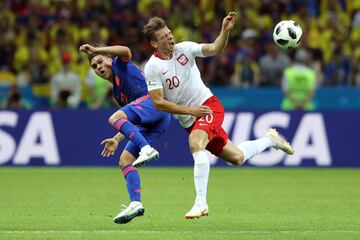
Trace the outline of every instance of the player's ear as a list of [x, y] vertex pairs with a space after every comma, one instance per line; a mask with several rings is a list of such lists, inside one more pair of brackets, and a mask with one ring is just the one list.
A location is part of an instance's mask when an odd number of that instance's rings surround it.
[[153, 41], [150, 41], [151, 46], [155, 48], [155, 50], [158, 46], [157, 42], [152, 40]]

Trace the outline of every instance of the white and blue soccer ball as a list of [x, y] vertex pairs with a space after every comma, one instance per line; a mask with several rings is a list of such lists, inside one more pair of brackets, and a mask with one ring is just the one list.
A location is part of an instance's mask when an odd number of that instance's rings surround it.
[[276, 45], [283, 49], [288, 49], [295, 48], [299, 46], [301, 42], [303, 32], [299, 24], [298, 24], [292, 20], [283, 20], [276, 25], [273, 32], [273, 38]]

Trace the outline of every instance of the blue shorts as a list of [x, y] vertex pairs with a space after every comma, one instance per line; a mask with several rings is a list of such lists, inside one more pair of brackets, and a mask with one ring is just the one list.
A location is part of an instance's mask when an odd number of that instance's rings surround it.
[[[148, 94], [132, 102], [121, 108], [121, 109], [125, 114], [130, 115], [136, 114], [140, 119], [140, 123], [136, 125], [144, 137], [148, 142], [150, 144], [154, 143], [165, 131], [169, 124], [171, 120], [171, 114], [164, 112], [157, 111], [154, 106]], [[124, 149], [129, 152], [136, 158], [138, 157], [140, 149], [131, 141], [128, 141]]]

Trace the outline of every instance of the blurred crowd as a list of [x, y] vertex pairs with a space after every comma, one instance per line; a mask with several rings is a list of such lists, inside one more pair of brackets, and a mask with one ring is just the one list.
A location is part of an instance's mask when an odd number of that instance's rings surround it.
[[93, 108], [114, 106], [109, 84], [100, 78], [91, 70], [86, 57], [78, 52], [78, 47], [85, 42], [100, 45], [129, 45], [133, 54], [133, 61], [142, 68], [152, 53], [152, 49], [146, 42], [142, 33], [142, 28], [150, 17], [159, 16], [165, 19], [172, 30], [177, 42], [188, 40], [198, 42], [213, 42], [220, 31], [223, 17], [232, 9], [238, 13], [237, 24], [231, 35], [226, 51], [218, 57], [197, 60], [205, 83], [210, 86], [232, 86], [241, 88], [270, 86], [275, 87], [283, 86], [284, 70], [293, 64], [297, 49], [284, 51], [277, 48], [272, 39], [272, 32], [276, 23], [284, 19], [291, 19], [299, 23], [304, 32], [300, 49], [308, 56], [304, 64], [316, 73], [316, 86], [343, 86], [360, 87], [360, 0], [191, 0], [71, 0], [0, 0], [0, 86], [8, 86], [7, 96], [0, 96], [5, 107], [18, 107], [31, 108], [31, 102], [27, 102], [22, 99], [20, 89], [27, 88], [30, 95], [43, 99], [42, 105], [64, 108], [75, 108], [81, 106]]

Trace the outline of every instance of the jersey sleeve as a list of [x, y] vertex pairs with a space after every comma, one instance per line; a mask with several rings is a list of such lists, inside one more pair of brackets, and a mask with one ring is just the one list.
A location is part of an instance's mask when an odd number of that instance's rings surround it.
[[180, 43], [180, 45], [185, 51], [190, 52], [192, 56], [197, 57], [205, 57], [202, 51], [202, 45], [194, 42], [188, 41]]
[[144, 72], [146, 82], [148, 90], [149, 91], [151, 91], [157, 89], [162, 89], [163, 87], [162, 85], [160, 72], [156, 65], [154, 63], [150, 62], [148, 62], [145, 67]]
[[121, 66], [129, 63], [130, 61], [130, 59], [125, 60], [118, 56], [117, 55], [114, 59], [113, 57], [113, 65], [117, 66]]
[[113, 57], [113, 61], [112, 65], [115, 66], [120, 66], [125, 63], [122, 61], [121, 60], [117, 55], [114, 59]]

